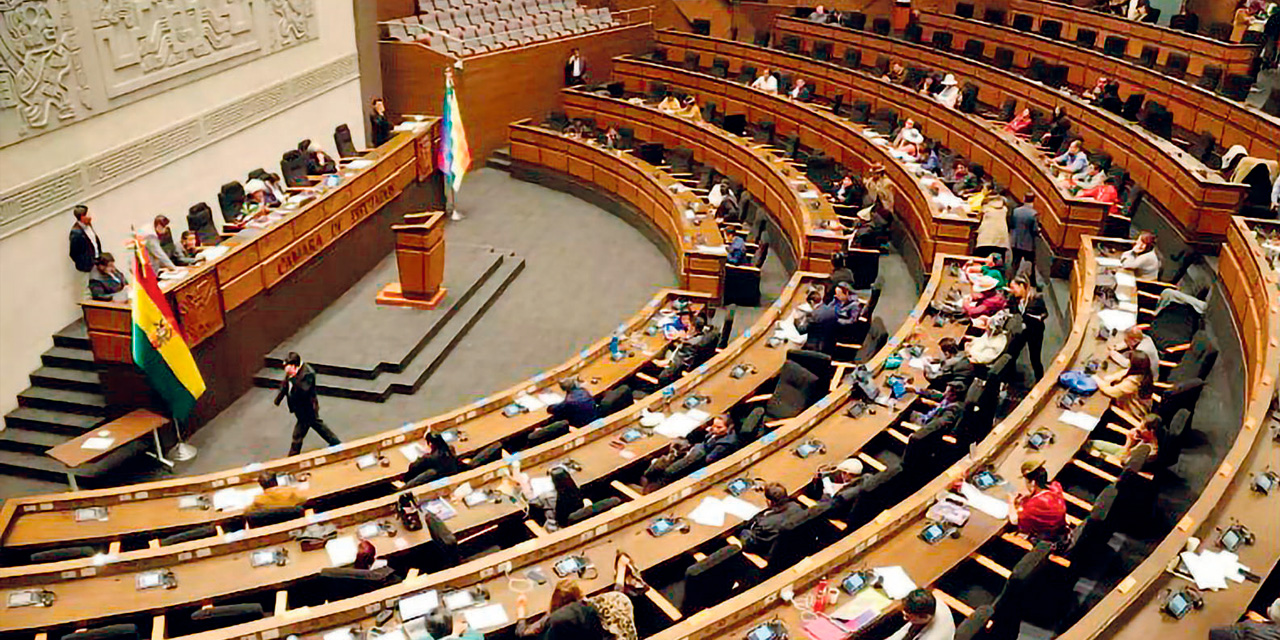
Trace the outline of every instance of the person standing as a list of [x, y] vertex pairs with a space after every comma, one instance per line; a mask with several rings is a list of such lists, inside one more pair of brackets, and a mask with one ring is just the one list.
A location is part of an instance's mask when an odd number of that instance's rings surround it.
[[1009, 217], [1010, 241], [1012, 252], [1011, 271], [1013, 275], [1017, 274], [1022, 261], [1026, 260], [1029, 264], [1028, 279], [1031, 284], [1035, 284], [1035, 275], [1036, 265], [1035, 256], [1036, 238], [1038, 234], [1038, 213], [1034, 205], [1035, 193], [1027, 192], [1022, 205], [1014, 209]]
[[584, 62], [579, 49], [575, 47], [572, 49], [569, 57], [565, 64], [564, 74], [566, 86], [576, 86], [584, 83], [586, 71]]
[[287, 398], [289, 411], [295, 416], [296, 422], [292, 436], [292, 441], [289, 456], [297, 455], [300, 451], [308, 430], [314, 430], [332, 447], [342, 442], [327, 426], [319, 416], [318, 398], [315, 388], [315, 371], [309, 364], [303, 363], [300, 355], [295, 352], [289, 352], [286, 357], [284, 368], [286, 376], [274, 401], [277, 406]]
[[380, 146], [392, 138], [392, 126], [390, 121], [386, 114], [385, 104], [382, 98], [374, 97], [371, 103], [372, 111], [370, 115], [370, 120], [373, 146]]
[[86, 205], [76, 205], [73, 210], [76, 221], [70, 231], [69, 236], [69, 254], [77, 270], [84, 273], [88, 273], [93, 269], [96, 259], [102, 252], [101, 242], [92, 226], [92, 217]]
[[1047, 317], [1047, 308], [1042, 296], [1025, 276], [1019, 275], [1010, 283], [1009, 290], [1014, 298], [1016, 308], [1023, 320], [1023, 335], [1035, 377], [1033, 385], [1045, 376], [1042, 360], [1042, 348], [1045, 330], [1045, 321]]

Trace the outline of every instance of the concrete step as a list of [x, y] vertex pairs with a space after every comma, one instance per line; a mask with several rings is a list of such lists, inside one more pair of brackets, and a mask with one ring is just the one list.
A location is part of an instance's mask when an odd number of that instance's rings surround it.
[[108, 404], [103, 395], [90, 392], [48, 388], [44, 387], [30, 387], [18, 395], [19, 406], [46, 409], [98, 416], [105, 416]]
[[71, 440], [72, 436], [40, 430], [32, 430], [19, 427], [6, 427], [0, 434], [0, 450], [21, 451], [42, 454], [49, 449]]
[[41, 361], [44, 366], [59, 367], [92, 371], [98, 369], [91, 350], [61, 346], [54, 346], [42, 354]]
[[87, 331], [87, 327], [82, 319], [78, 319], [70, 324], [53, 334], [53, 342], [55, 346], [87, 350], [91, 349], [91, 343]]
[[100, 416], [89, 415], [21, 406], [4, 415], [6, 428], [19, 428], [60, 434], [74, 437], [82, 434], [86, 431], [94, 428], [106, 420]]
[[55, 482], [67, 482], [65, 466], [53, 459], [42, 454], [23, 451], [14, 451], [0, 450], [0, 472], [45, 480]]
[[45, 366], [28, 375], [33, 386], [91, 392], [101, 392], [101, 386], [99, 372], [59, 367], [51, 367]]

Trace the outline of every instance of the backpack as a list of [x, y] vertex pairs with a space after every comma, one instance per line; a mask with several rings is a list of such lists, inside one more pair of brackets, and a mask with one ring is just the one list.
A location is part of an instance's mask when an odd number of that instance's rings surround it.
[[1082, 396], [1087, 396], [1096, 392], [1098, 388], [1097, 384], [1090, 375], [1081, 370], [1072, 370], [1064, 372], [1060, 375], [1058, 380], [1059, 384], [1073, 393]]

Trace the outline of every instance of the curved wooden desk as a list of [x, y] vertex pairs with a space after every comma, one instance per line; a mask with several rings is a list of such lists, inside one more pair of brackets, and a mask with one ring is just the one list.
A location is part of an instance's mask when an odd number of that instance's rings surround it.
[[1280, 139], [1280, 119], [1248, 103], [1235, 101], [1198, 86], [1192, 81], [1172, 77], [1131, 61], [1108, 57], [1095, 50], [1002, 26], [942, 13], [922, 13], [919, 19], [927, 42], [935, 29], [954, 33], [952, 49], [960, 52], [969, 38], [985, 42], [984, 51], [994, 55], [996, 45], [1014, 48], [1014, 68], [1027, 68], [1032, 58], [1041, 58], [1052, 64], [1063, 64], [1069, 67], [1068, 82], [1077, 87], [1092, 87], [1099, 78], [1104, 76], [1120, 83], [1122, 96], [1136, 91], [1145, 94], [1147, 100], [1163, 103], [1172, 113], [1175, 124], [1193, 133], [1209, 132], [1225, 148], [1241, 144], [1254, 156], [1267, 158], [1274, 154], [1275, 140]]
[[1099, 231], [1106, 219], [1108, 206], [1091, 200], [1069, 197], [1052, 179], [1039, 155], [1030, 144], [1000, 130], [980, 118], [947, 108], [911, 90], [865, 73], [795, 55], [746, 44], [666, 30], [657, 33], [658, 45], [668, 47], [668, 58], [682, 59], [685, 52], [698, 52], [708, 66], [715, 57], [728, 57], [730, 73], [735, 73], [744, 65], [782, 70], [805, 78], [821, 96], [848, 91], [846, 103], [864, 99], [873, 109], [890, 108], [906, 117], [914, 118], [923, 134], [971, 161], [981, 163], [996, 181], [1007, 186], [1014, 195], [1032, 191], [1036, 194], [1042, 230], [1051, 247], [1068, 255], [1076, 250], [1081, 236]]
[[886, 147], [875, 144], [862, 134], [858, 126], [810, 103], [799, 102], [706, 75], [629, 57], [614, 60], [614, 77], [624, 82], [628, 90], [634, 93], [645, 93], [650, 82], [660, 81], [695, 97], [700, 105], [712, 100], [729, 114], [745, 113], [750, 121], [770, 120], [775, 123], [777, 134], [799, 135], [803, 144], [821, 150], [840, 165], [860, 172], [871, 162], [881, 163], [890, 174], [897, 196], [898, 212], [920, 251], [922, 264], [931, 264], [936, 253], [969, 253], [979, 219], [939, 211], [907, 167], [889, 153]]
[[[1010, 25], [1016, 15], [1025, 14], [1032, 18], [1031, 30], [1038, 33], [1045, 20], [1061, 22], [1061, 37], [1064, 41], [1075, 42], [1080, 29], [1087, 29], [1097, 33], [1096, 46], [1100, 52], [1107, 36], [1117, 36], [1129, 39], [1124, 56], [1137, 59], [1144, 47], [1151, 46], [1158, 50], [1156, 65], [1167, 66], [1168, 54], [1177, 52], [1189, 55], [1188, 72], [1195, 76], [1202, 75], [1204, 66], [1218, 66], [1228, 73], [1247, 74], [1258, 46], [1224, 41], [1155, 24], [1136, 21], [1112, 14], [1050, 0], [999, 0], [997, 8], [1007, 10]], [[913, 0], [912, 8], [922, 13], [941, 13], [954, 14], [956, 4], [964, 0]], [[985, 6], [997, 3], [976, 1], [967, 3], [975, 6], [974, 16], [982, 16]]]
[[1148, 557], [1060, 638], [1074, 640], [1097, 638], [1207, 637], [1210, 627], [1234, 623], [1244, 612], [1261, 585], [1251, 582], [1231, 583], [1227, 590], [1204, 592], [1205, 607], [1176, 621], [1161, 613], [1161, 598], [1168, 588], [1182, 588], [1190, 583], [1165, 572], [1193, 535], [1203, 541], [1201, 548], [1217, 549], [1220, 533], [1233, 524], [1242, 524], [1257, 535], [1257, 544], [1238, 548], [1239, 561], [1265, 577], [1280, 557], [1280, 502], [1275, 493], [1266, 497], [1249, 489], [1256, 473], [1280, 469], [1280, 449], [1273, 441], [1273, 431], [1280, 422], [1270, 410], [1276, 395], [1277, 376], [1280, 372], [1280, 276], [1268, 263], [1253, 230], [1265, 228], [1274, 233], [1279, 227], [1276, 223], [1234, 217], [1219, 262], [1219, 273], [1242, 344], [1245, 363], [1244, 422], [1234, 443], [1194, 503], [1172, 531]]
[[[1072, 273], [1071, 288], [1073, 311], [1072, 330], [1044, 376], [1015, 409], [965, 458], [904, 500], [881, 513], [875, 520], [768, 580], [727, 601], [703, 611], [653, 637], [657, 640], [743, 637], [754, 626], [776, 617], [796, 637], [802, 628], [799, 610], [778, 598], [779, 591], [788, 586], [800, 597], [824, 577], [837, 581], [851, 571], [883, 566], [902, 566], [917, 584], [928, 585], [1003, 529], [1006, 523], [974, 510], [960, 537], [929, 545], [917, 536], [925, 521], [924, 514], [942, 491], [989, 464], [1006, 478], [1016, 477], [1020, 463], [1031, 453], [1023, 444], [1024, 434], [1041, 427], [1055, 432], [1055, 443], [1039, 452], [1052, 472], [1062, 468], [1089, 434], [1059, 421], [1057, 402], [1063, 391], [1056, 385], [1057, 375], [1107, 347], [1097, 339], [1094, 288], [1096, 274], [1092, 238], [1085, 238]], [[1083, 411], [1098, 415], [1106, 406], [1106, 399], [1099, 394], [1089, 400]], [[850, 599], [842, 593], [841, 602]]]
[[663, 143], [669, 148], [682, 146], [693, 150], [697, 160], [712, 165], [719, 172], [739, 180], [775, 218], [795, 253], [798, 269], [824, 273], [830, 270], [830, 255], [844, 248], [845, 238], [832, 206], [802, 174], [776, 156], [754, 147], [750, 141], [708, 124], [688, 120], [647, 106], [577, 90], [566, 90], [564, 94], [564, 111], [570, 117], [594, 117], [599, 125], [607, 122], [633, 127], [637, 139]]
[[[700, 526], [688, 534], [674, 534], [659, 541], [643, 533], [652, 518], [665, 513], [687, 514], [709, 491], [718, 495], [725, 483], [749, 469], [753, 474], [767, 467], [770, 475], [789, 485], [804, 484], [818, 464], [834, 461], [847, 448], [857, 447], [851, 441], [864, 439], [874, 430], [865, 428], [889, 422], [888, 411], [862, 419], [856, 437], [846, 419], [823, 420], [836, 415], [848, 390], [844, 388], [727, 458], [657, 492], [636, 498], [598, 517], [441, 572], [423, 576], [361, 596], [259, 621], [189, 637], [201, 640], [217, 638], [277, 637], [295, 633], [313, 639], [337, 627], [371, 628], [375, 617], [383, 608], [395, 608], [398, 598], [433, 589], [445, 590], [483, 584], [489, 591], [489, 601], [503, 603], [512, 612], [516, 594], [507, 580], [507, 571], [513, 577], [536, 565], [552, 575], [550, 565], [566, 554], [583, 552], [601, 569], [597, 578], [582, 581], [585, 590], [595, 591], [612, 583], [609, 566], [615, 549], [625, 547], [642, 569], [691, 549], [700, 541], [723, 534], [723, 528]], [[957, 257], [940, 255], [933, 268], [931, 281], [918, 306], [890, 342], [890, 347], [872, 359], [873, 366], [885, 358], [889, 351], [921, 330], [916, 323], [946, 279], [945, 260]], [[801, 283], [819, 278], [817, 274], [797, 273], [778, 304], [773, 305], [757, 327], [766, 336], [774, 322], [795, 307]], [[800, 462], [789, 450], [800, 438], [813, 435], [816, 428], [824, 428], [832, 451]], [[528, 590], [531, 611], [545, 610], [552, 587], [550, 583]], [[785, 354], [785, 349], [769, 349], [775, 354]], [[394, 617], [384, 628], [395, 625]]]
[[1064, 106], [1072, 123], [1071, 136], [1082, 138], [1085, 148], [1104, 151], [1126, 166], [1134, 183], [1143, 188], [1188, 243], [1211, 247], [1222, 239], [1231, 216], [1238, 212], [1246, 190], [1246, 185], [1229, 182], [1171, 143], [1129, 124], [1126, 120], [1081, 101], [1075, 97], [989, 65], [903, 41], [864, 32], [780, 17], [775, 24], [775, 32], [800, 36], [810, 42], [820, 40], [837, 42], [843, 46], [835, 55], [842, 58], [844, 48], [854, 47], [862, 51], [864, 61], [873, 53], [890, 57], [908, 65], [945, 70], [954, 73], [961, 82], [973, 82], [979, 89], [979, 97], [983, 103], [998, 105], [1014, 98], [1020, 106], [1034, 106], [1050, 114], [1057, 105]]

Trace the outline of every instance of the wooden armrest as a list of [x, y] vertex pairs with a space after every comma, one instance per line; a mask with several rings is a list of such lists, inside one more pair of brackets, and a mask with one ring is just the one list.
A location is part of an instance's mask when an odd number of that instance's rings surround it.
[[1158, 294], [1153, 293], [1139, 289], [1138, 288], [1137, 292], [1139, 296], [1149, 298], [1155, 299], [1159, 299], [1161, 296]]
[[157, 539], [152, 539], [148, 541], [148, 548], [153, 549], [161, 548], [160, 541]]
[[1143, 424], [1137, 417], [1119, 408], [1112, 406], [1111, 408], [1113, 413], [1135, 428], [1139, 427]]
[[1256, 612], [1250, 610], [1246, 612], [1245, 617], [1248, 620], [1253, 622], [1264, 623], [1268, 622], [1268, 619], [1262, 615]]
[[678, 608], [677, 608], [659, 592], [650, 586], [645, 592], [646, 597], [666, 615], [671, 621], [677, 621], [681, 619], [682, 615]]
[[958, 443], [957, 439], [953, 436], [949, 434], [941, 436], [942, 441], [950, 444], [954, 445]]
[[1068, 513], [1065, 517], [1066, 522], [1071, 526], [1075, 527], [1082, 524], [1083, 520]]
[[811, 508], [817, 504], [814, 500], [805, 495], [801, 494], [801, 495], [796, 496], [795, 500], [807, 508]]
[[[166, 636], [166, 615], [162, 613], [153, 617], [153, 624], [151, 632], [151, 640], [163, 640]], [[278, 596], [284, 592], [277, 592]], [[279, 604], [279, 599], [277, 599], [277, 607]]]
[[1185, 351], [1189, 349], [1191, 343], [1184, 343], [1169, 348], [1164, 351], [1167, 353], [1180, 353]]
[[1164, 390], [1170, 389], [1173, 385], [1171, 383], [1155, 381], [1153, 384], [1156, 388]]
[[118, 540], [109, 543], [107, 554], [110, 555], [115, 555], [119, 554], [121, 547], [121, 542]]
[[1117, 425], [1109, 422], [1106, 424], [1106, 428], [1114, 432], [1125, 436], [1129, 435], [1131, 431]]
[[708, 557], [704, 552], [695, 551], [691, 554], [696, 563], [706, 559]]
[[[1031, 551], [1034, 547], [1031, 542], [1021, 535], [1016, 533], [1008, 532], [1001, 535], [1001, 539], [1025, 551]], [[1049, 560], [1065, 568], [1070, 568], [1070, 561], [1060, 556], [1053, 554], [1049, 554]]]
[[1149, 286], [1164, 289], [1172, 289], [1177, 287], [1174, 284], [1156, 280], [1140, 279], [1135, 279], [1138, 286]]
[[399, 480], [392, 480], [391, 483], [394, 489], [399, 490], [403, 489], [406, 485], [405, 481]]
[[766, 421], [763, 425], [769, 428], [776, 428], [783, 425], [787, 423], [791, 419], [786, 418], [770, 421]]
[[1081, 509], [1087, 512], [1091, 512], [1093, 507], [1092, 504], [1067, 491], [1063, 491], [1063, 496], [1066, 503]]
[[848, 524], [841, 520], [836, 519], [832, 519], [828, 521], [833, 527], [840, 531], [844, 531], [848, 529]]
[[636, 377], [647, 382], [651, 384], [658, 384], [658, 379], [643, 372], [636, 372]]
[[898, 431], [894, 429], [888, 429], [887, 432], [890, 436], [898, 440], [903, 444], [907, 444], [909, 440], [908, 436], [905, 435]]
[[1072, 459], [1071, 464], [1109, 483], [1113, 483], [1117, 481], [1118, 477], [1082, 460], [1076, 459]]
[[282, 615], [288, 610], [288, 591], [283, 589], [276, 592], [276, 595], [274, 603], [274, 615]]
[[980, 553], [975, 553], [970, 557], [980, 565], [1006, 580], [1011, 576], [1011, 571], [985, 555]]
[[863, 463], [875, 469], [879, 472], [884, 472], [887, 468], [887, 466], [865, 452], [859, 452], [857, 456]]
[[[1157, 363], [1162, 367], [1169, 368], [1173, 368], [1177, 366], [1177, 363], [1167, 360], [1161, 360]], [[1161, 383], [1156, 383], [1159, 384]]]
[[974, 609], [956, 598], [937, 589], [933, 589], [933, 593], [937, 599], [945, 603], [951, 610], [956, 612], [967, 618], [973, 614]]
[[541, 526], [531, 520], [525, 520], [524, 522], [527, 528], [537, 537], [546, 537], [549, 533]]
[[641, 498], [641, 495], [629, 486], [617, 480], [610, 481], [610, 486], [627, 498], [633, 500]]
[[[763, 569], [767, 567], [767, 562], [761, 557], [755, 554], [744, 551], [742, 554], [745, 558], [758, 568]], [[745, 545], [735, 536], [730, 536], [725, 540], [729, 544], [741, 548]]]
[[421, 573], [420, 569], [416, 567], [412, 567], [407, 570], [406, 575], [406, 580], [412, 580], [418, 577]]
[[766, 401], [772, 397], [771, 393], [767, 394], [761, 394], [751, 397], [744, 401], [745, 403], [749, 404], [764, 401]]
[[908, 429], [913, 432], [917, 431], [921, 428], [920, 425], [907, 421], [903, 422], [899, 425]]

